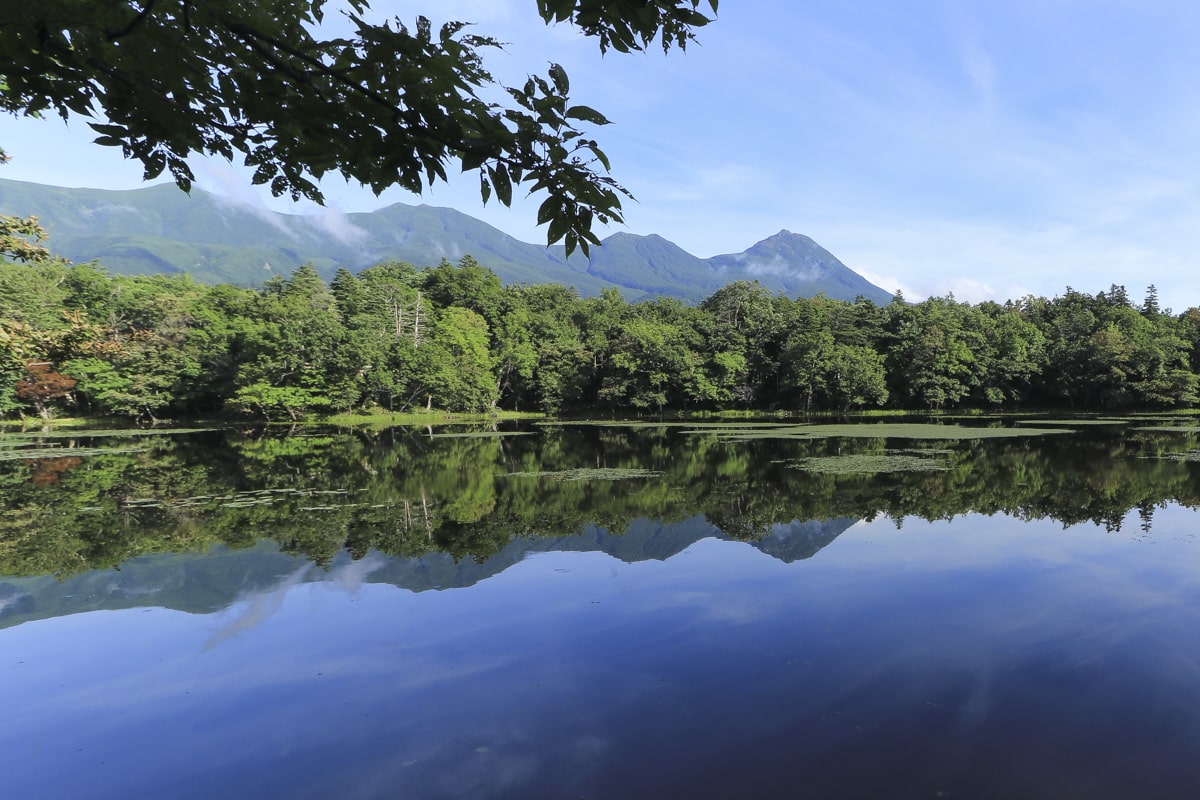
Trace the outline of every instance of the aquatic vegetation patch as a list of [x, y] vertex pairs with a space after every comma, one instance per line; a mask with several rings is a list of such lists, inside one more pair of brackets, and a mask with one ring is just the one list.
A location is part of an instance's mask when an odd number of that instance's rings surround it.
[[[791, 439], [798, 440], [836, 438], [888, 438], [922, 440], [962, 440], [1025, 437], [1073, 433], [1070, 429], [1045, 428], [979, 427], [925, 423], [869, 423], [861, 424], [799, 425], [766, 430], [747, 428], [731, 429], [717, 432], [718, 438], [727, 441], [746, 441], [758, 439]], [[711, 432], [694, 429], [685, 431], [690, 434]]]
[[534, 477], [562, 481], [605, 480], [619, 480], [660, 476], [661, 472], [654, 470], [634, 468], [577, 468], [568, 470], [554, 471], [538, 471], [505, 473], [509, 477]]
[[795, 423], [765, 421], [757, 422], [735, 421], [718, 421], [712, 422], [688, 420], [659, 420], [655, 421], [637, 420], [555, 420], [536, 423], [544, 427], [563, 427], [576, 426], [609, 427], [628, 429], [678, 428], [704, 430], [732, 430], [786, 428], [795, 427]]
[[443, 438], [478, 438], [485, 439], [528, 435], [532, 435], [533, 431], [470, 431], [466, 432], [434, 433], [429, 436], [434, 439]]
[[1153, 455], [1140, 456], [1141, 458], [1182, 462], [1200, 462], [1200, 450], [1191, 450], [1187, 452], [1170, 452]]
[[1078, 419], [1019, 419], [1014, 422], [1019, 425], [1042, 425], [1065, 426], [1108, 426], [1133, 423], [1135, 419], [1129, 418], [1082, 418]]
[[1169, 425], [1147, 426], [1140, 426], [1132, 430], [1138, 431], [1180, 433], [1195, 433], [1200, 432], [1200, 424], [1185, 425]]
[[21, 449], [0, 449], [0, 462], [6, 461], [29, 460], [43, 460], [70, 457], [81, 457], [145, 452], [146, 448], [116, 448], [58, 447], [30, 447]]
[[[854, 474], [892, 472], [945, 471], [950, 469], [949, 464], [939, 458], [928, 455], [914, 455], [918, 451], [906, 450], [900, 451], [891, 450], [881, 453], [810, 457], [785, 462], [789, 468], [828, 474]], [[946, 452], [944, 451], [925, 451], [931, 453]]]
[[[311, 488], [290, 488], [285, 488], [244, 491], [218, 496], [206, 495], [178, 498], [133, 498], [122, 501], [121, 506], [125, 510], [160, 508], [175, 510], [190, 509], [243, 508], [273, 505], [279, 500], [327, 496], [348, 496], [350, 492], [342, 489], [326, 490]], [[346, 503], [337, 507], [350, 507], [360, 505], [356, 503]], [[310, 510], [305, 507], [299, 510]]]
[[530, 420], [544, 418], [545, 414], [538, 412], [501, 411], [481, 413], [463, 413], [438, 411], [424, 412], [390, 412], [382, 411], [370, 414], [359, 414], [351, 413], [330, 415], [313, 420], [306, 420], [301, 424], [331, 425], [341, 428], [350, 427], [374, 430], [384, 430], [390, 428], [424, 427], [467, 423], [486, 424], [499, 420]]
[[220, 430], [219, 428], [146, 428], [100, 429], [73, 428], [68, 430], [43, 430], [6, 432], [0, 431], [0, 442], [59, 438], [74, 439], [158, 436], [199, 433]]

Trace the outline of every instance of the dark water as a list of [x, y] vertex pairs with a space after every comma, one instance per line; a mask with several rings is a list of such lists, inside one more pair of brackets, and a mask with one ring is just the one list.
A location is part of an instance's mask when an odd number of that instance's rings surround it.
[[[527, 798], [1188, 798], [1200, 789], [1200, 548], [1198, 522], [1200, 430], [1140, 430], [1182, 423], [1128, 422], [1071, 427], [1072, 433], [1005, 439], [749, 439], [683, 428], [533, 427], [523, 436], [430, 438], [423, 432], [271, 434], [218, 432], [155, 436], [17, 440], [10, 448], [107, 448], [0, 461], [5, 504], [0, 546], [0, 768], [6, 798], [422, 798]], [[795, 469], [796, 459], [856, 454], [936, 458], [937, 470], [834, 474]], [[584, 468], [651, 471], [572, 480], [523, 473]]]

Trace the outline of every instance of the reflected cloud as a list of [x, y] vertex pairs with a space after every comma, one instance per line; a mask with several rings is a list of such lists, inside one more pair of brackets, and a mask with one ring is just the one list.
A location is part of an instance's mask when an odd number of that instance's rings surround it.
[[306, 563], [281, 580], [275, 587], [261, 592], [256, 592], [238, 602], [245, 605], [236, 616], [213, 633], [205, 643], [202, 649], [208, 650], [227, 640], [253, 629], [280, 611], [289, 591], [296, 586], [304, 582], [306, 578], [315, 567]]
[[324, 582], [327, 585], [332, 585], [353, 595], [358, 593], [371, 574], [385, 566], [389, 561], [375, 551], [363, 558], [336, 565], [332, 568]]
[[22, 602], [33, 596], [27, 592], [14, 592], [6, 596], [0, 597], [0, 616], [10, 611], [14, 611], [18, 609]]
[[252, 593], [241, 598], [228, 608], [241, 607], [234, 617], [215, 631], [205, 643], [203, 649], [208, 650], [227, 640], [234, 638], [257, 627], [280, 611], [289, 593], [300, 584], [309, 584], [316, 588], [330, 588], [352, 595], [358, 594], [371, 574], [386, 565], [386, 559], [377, 553], [372, 553], [362, 559], [336, 564], [315, 583], [312, 582], [317, 569], [313, 564], [306, 564], [294, 570], [268, 589]]

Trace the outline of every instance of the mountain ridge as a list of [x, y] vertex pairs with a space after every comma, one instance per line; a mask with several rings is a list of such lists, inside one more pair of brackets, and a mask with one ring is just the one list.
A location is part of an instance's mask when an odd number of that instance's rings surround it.
[[340, 266], [356, 271], [387, 260], [407, 261], [418, 266], [432, 266], [444, 258], [453, 262], [469, 254], [507, 283], [558, 283], [574, 287], [586, 297], [614, 287], [633, 300], [662, 295], [696, 303], [734, 280], [755, 280], [771, 291], [795, 297], [823, 295], [848, 301], [860, 295], [880, 304], [889, 302], [891, 294], [857, 274], [809, 237], [784, 229], [740, 252], [701, 259], [658, 234], [613, 233], [587, 257], [577, 252], [568, 257], [562, 245], [546, 246], [523, 242], [459, 210], [437, 206], [394, 203], [373, 212], [286, 214], [244, 204], [197, 189], [188, 195], [168, 183], [127, 190], [77, 189], [0, 179], [0, 213], [37, 217], [49, 233], [52, 251], [78, 263], [95, 260], [112, 272], [124, 274], [186, 273], [204, 282], [259, 285], [274, 274], [287, 274], [308, 261], [328, 280]]

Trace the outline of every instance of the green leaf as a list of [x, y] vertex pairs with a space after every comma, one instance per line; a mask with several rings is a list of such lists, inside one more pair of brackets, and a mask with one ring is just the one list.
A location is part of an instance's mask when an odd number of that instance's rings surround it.
[[569, 107], [565, 113], [565, 117], [569, 119], [576, 119], [588, 122], [597, 125], [607, 125], [611, 122], [601, 113], [587, 106], [578, 105]]
[[560, 202], [555, 197], [548, 197], [541, 205], [538, 211], [537, 218], [537, 224], [541, 225], [550, 221], [562, 211]]
[[550, 66], [549, 71], [550, 76], [558, 93], [565, 96], [569, 91], [569, 80], [566, 72], [559, 64], [555, 63]]
[[497, 198], [504, 206], [511, 206], [512, 190], [512, 183], [508, 172], [506, 168], [502, 163], [494, 167], [489, 167], [488, 170]]
[[461, 159], [462, 171], [465, 172], [477, 169], [481, 167], [487, 159], [488, 153], [480, 148], [475, 150], [467, 150], [462, 154]]
[[548, 243], [552, 244], [560, 240], [570, 232], [572, 227], [570, 218], [562, 213], [550, 220], [547, 236]]
[[589, 148], [593, 154], [601, 163], [604, 166], [605, 170], [611, 172], [611, 165], [609, 160], [605, 153], [597, 147], [594, 142], [590, 144]]

